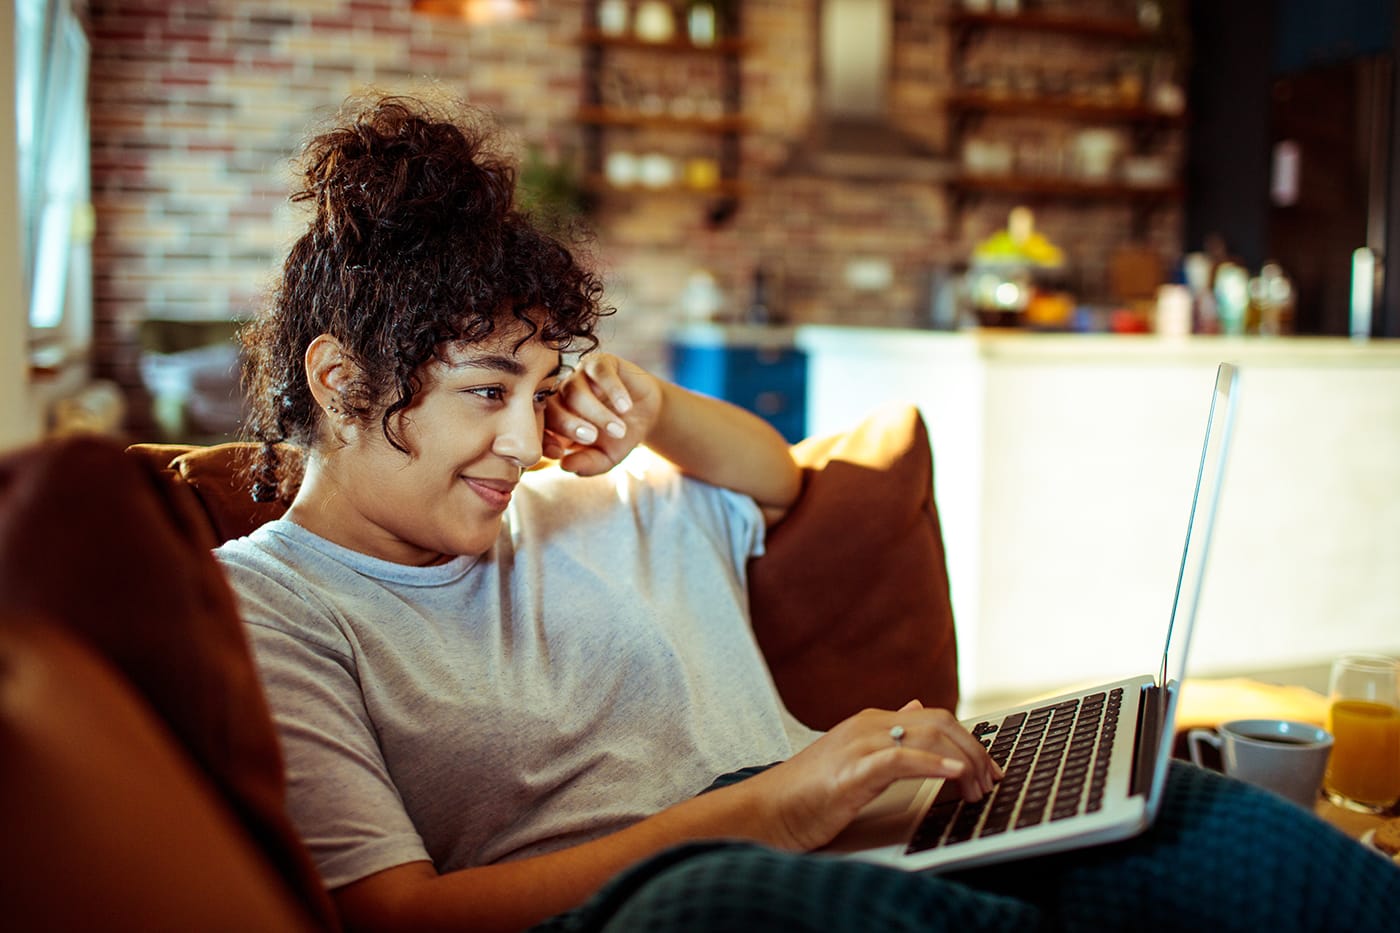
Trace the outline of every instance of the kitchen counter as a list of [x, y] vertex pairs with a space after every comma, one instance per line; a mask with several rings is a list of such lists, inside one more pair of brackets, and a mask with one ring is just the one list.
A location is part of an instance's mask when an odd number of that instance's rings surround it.
[[[960, 669], [965, 697], [1023, 695], [1133, 670], [1155, 669], [1168, 619], [1215, 367], [1225, 359], [1241, 367], [1240, 408], [1193, 650], [1192, 674], [1205, 677], [1321, 663], [1340, 653], [1359, 650], [1400, 652], [1400, 425], [1400, 341], [1354, 342], [1344, 338], [1245, 338], [1038, 334], [1012, 331], [937, 332], [810, 326], [797, 328], [792, 339], [808, 357], [807, 431], [814, 434], [841, 430], [885, 400], [917, 403], [929, 426], [960, 646]], [[1067, 647], [1103, 635], [1090, 656], [1075, 656]]]

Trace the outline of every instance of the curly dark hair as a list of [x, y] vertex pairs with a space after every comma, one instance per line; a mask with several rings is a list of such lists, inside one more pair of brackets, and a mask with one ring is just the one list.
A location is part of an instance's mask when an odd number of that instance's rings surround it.
[[542, 231], [514, 204], [516, 165], [498, 149], [494, 125], [486, 114], [459, 101], [380, 95], [348, 100], [332, 129], [313, 135], [302, 148], [292, 202], [308, 202], [314, 212], [305, 231], [292, 247], [265, 307], [239, 334], [244, 351], [244, 383], [250, 407], [246, 433], [262, 445], [253, 472], [255, 499], [289, 498], [300, 481], [302, 453], [311, 447], [322, 414], [307, 384], [303, 361], [306, 348], [321, 333], [334, 337], [358, 367], [358, 376], [342, 395], [347, 414], [366, 423], [377, 414], [388, 442], [406, 451], [391, 424], [392, 415], [410, 406], [420, 388], [419, 369], [453, 341], [479, 342], [504, 326], [562, 351], [594, 349], [603, 291], [601, 282], [557, 236]]

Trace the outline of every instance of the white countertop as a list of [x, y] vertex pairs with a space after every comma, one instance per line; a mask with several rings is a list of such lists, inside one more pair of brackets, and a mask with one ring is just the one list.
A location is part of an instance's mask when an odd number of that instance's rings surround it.
[[956, 331], [805, 325], [794, 328], [791, 337], [799, 348], [810, 351], [877, 352], [905, 355], [934, 353], [978, 357], [987, 361], [1018, 361], [1048, 363], [1170, 364], [1239, 361], [1260, 366], [1400, 366], [1400, 339], [1376, 339], [1359, 341], [1344, 337], [1236, 337], [1214, 336], [1169, 337], [1150, 335], [1043, 333], [1006, 329], [983, 329]]
[[[804, 325], [793, 336], [808, 358], [808, 433], [825, 434], [848, 428], [880, 403], [916, 403], [924, 415], [934, 456], [934, 481], [959, 636], [959, 667], [967, 699], [1035, 693], [1135, 668], [1161, 650], [1161, 628], [1170, 607], [1215, 364], [1231, 360], [1241, 368], [1241, 406], [1193, 652], [1193, 677], [1254, 669], [1317, 666], [1346, 651], [1400, 651], [1400, 582], [1393, 570], [1400, 562], [1400, 341], [1317, 337], [1245, 338], [1054, 334], [985, 330], [950, 332]], [[1092, 638], [1101, 646], [1090, 657], [1065, 653], [1062, 647]]]
[[677, 328], [672, 334], [672, 340], [689, 346], [706, 347], [739, 347], [763, 349], [786, 349], [795, 346], [795, 329], [789, 326], [741, 324], [696, 323]]

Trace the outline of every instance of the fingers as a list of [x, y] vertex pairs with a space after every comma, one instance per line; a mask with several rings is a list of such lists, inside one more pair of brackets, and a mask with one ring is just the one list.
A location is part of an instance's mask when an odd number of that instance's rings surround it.
[[599, 354], [589, 358], [562, 383], [548, 410], [547, 428], [570, 446], [595, 444], [604, 436], [619, 440], [627, 435], [627, 425], [623, 416], [632, 408], [632, 397], [620, 376], [618, 359], [610, 354]]
[[811, 849], [828, 843], [867, 805], [899, 780], [937, 778], [955, 781], [963, 796], [970, 801], [981, 800], [993, 787], [999, 771], [985, 749], [947, 710], [927, 709], [914, 700], [897, 711], [869, 709], [848, 718], [786, 762], [753, 779], [772, 796], [776, 816], [767, 830], [779, 844]]
[[546, 430], [542, 444], [542, 453], [545, 458], [556, 460], [562, 459], [568, 451], [568, 444], [563, 441], [552, 431]]
[[[973, 736], [946, 710], [926, 710], [915, 700], [894, 713], [880, 714], [876, 728], [884, 727], [883, 736], [877, 731], [873, 740], [876, 750], [897, 758], [902, 757], [922, 761], [932, 768], [928, 776], [956, 777], [965, 797], [974, 800], [991, 791], [1003, 773], [990, 757], [984, 746]], [[898, 741], [893, 740], [891, 729], [897, 727], [903, 732]], [[934, 756], [941, 760], [937, 762], [922, 756]]]
[[566, 471], [584, 477], [599, 475], [612, 469], [617, 463], [605, 450], [596, 447], [582, 447], [572, 449], [558, 458], [560, 466]]
[[967, 767], [963, 760], [908, 746], [897, 749], [884, 749], [861, 757], [847, 768], [838, 783], [847, 791], [853, 792], [860, 804], [874, 799], [894, 782], [903, 779], [943, 778], [957, 782], [965, 797], [973, 802], [984, 795], [979, 786], [969, 787], [964, 783]]

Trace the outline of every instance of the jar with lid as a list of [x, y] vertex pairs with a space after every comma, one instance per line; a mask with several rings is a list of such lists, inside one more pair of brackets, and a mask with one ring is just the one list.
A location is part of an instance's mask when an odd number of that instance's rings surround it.
[[661, 43], [670, 41], [674, 38], [676, 26], [674, 12], [670, 4], [662, 0], [642, 0], [635, 13], [634, 30], [638, 38], [645, 41]]
[[625, 35], [628, 29], [629, 8], [627, 0], [600, 0], [597, 7], [596, 16], [598, 29], [607, 36], [620, 36]]

